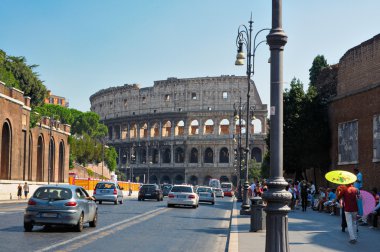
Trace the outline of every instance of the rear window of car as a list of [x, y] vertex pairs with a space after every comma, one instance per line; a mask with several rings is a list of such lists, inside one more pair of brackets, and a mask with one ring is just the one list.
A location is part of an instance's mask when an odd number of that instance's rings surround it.
[[212, 189], [211, 188], [207, 188], [202, 187], [198, 188], [197, 192], [198, 191], [199, 192], [208, 192], [212, 193]]
[[223, 188], [226, 188], [231, 189], [232, 187], [232, 185], [230, 184], [221, 184], [222, 189]]
[[191, 187], [179, 186], [174, 186], [171, 191], [172, 192], [182, 192], [191, 193], [193, 192]]
[[33, 197], [38, 199], [47, 200], [67, 200], [72, 198], [72, 194], [71, 189], [65, 188], [56, 188], [58, 187], [50, 188], [45, 187], [43, 188], [38, 188], [34, 194]]
[[154, 190], [156, 189], [156, 186], [154, 185], [144, 185], [140, 188], [145, 190], [147, 189]]
[[165, 189], [171, 189], [172, 187], [172, 185], [163, 185], [162, 188]]
[[115, 184], [113, 183], [98, 183], [95, 188], [98, 189], [115, 189]]

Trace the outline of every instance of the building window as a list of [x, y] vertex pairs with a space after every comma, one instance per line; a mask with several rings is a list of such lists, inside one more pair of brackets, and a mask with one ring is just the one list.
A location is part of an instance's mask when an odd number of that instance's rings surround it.
[[179, 108], [178, 111], [181, 112], [182, 112], [182, 108]]
[[210, 107], [208, 107], [208, 110], [211, 111], [213, 109]]
[[145, 104], [146, 104], [146, 97], [144, 97], [146, 96], [142, 97], [142, 103]]
[[373, 119], [373, 162], [380, 161], [380, 113], [379, 115], [375, 115]]
[[166, 102], [170, 101], [170, 95], [168, 94], [165, 95], [165, 100]]
[[228, 93], [227, 92], [223, 92], [222, 95], [223, 99], [228, 99]]
[[132, 112], [132, 115], [135, 115], [135, 112]]
[[156, 111], [158, 110], [154, 110], [154, 113], [158, 112]]
[[346, 122], [338, 124], [338, 164], [343, 165], [345, 164], [356, 163], [358, 162], [358, 121], [356, 120], [354, 121]]
[[197, 96], [195, 92], [191, 94], [192, 99], [195, 100], [197, 99]]
[[127, 99], [124, 99], [124, 107], [127, 108], [128, 106], [128, 104]]

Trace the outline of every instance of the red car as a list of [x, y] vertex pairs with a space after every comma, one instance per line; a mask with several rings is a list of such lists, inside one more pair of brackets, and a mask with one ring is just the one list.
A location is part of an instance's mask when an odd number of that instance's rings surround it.
[[222, 184], [221, 182], [221, 187], [224, 193], [224, 197], [225, 196], [233, 197], [234, 195], [233, 187], [232, 183], [223, 182]]

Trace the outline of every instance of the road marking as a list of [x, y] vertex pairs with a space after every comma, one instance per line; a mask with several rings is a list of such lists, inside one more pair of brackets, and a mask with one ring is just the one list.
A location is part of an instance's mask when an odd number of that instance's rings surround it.
[[231, 213], [231, 221], [230, 234], [228, 248], [228, 252], [237, 252], [239, 251], [238, 248], [239, 241], [238, 240], [239, 236], [238, 229], [237, 217], [238, 213], [236, 202], [236, 200], [234, 200], [233, 207], [233, 209]]
[[[169, 208], [159, 208], [131, 218], [115, 223], [109, 225], [95, 230], [91, 232], [77, 236], [73, 238], [44, 248], [36, 251], [37, 252], [42, 252], [51, 250], [58, 247], [63, 246], [70, 243], [70, 247], [58, 251], [72, 251], [99, 239], [112, 234], [125, 228], [138, 223], [144, 221], [153, 217], [169, 210]], [[79, 241], [73, 244], [71, 244], [76, 241]]]

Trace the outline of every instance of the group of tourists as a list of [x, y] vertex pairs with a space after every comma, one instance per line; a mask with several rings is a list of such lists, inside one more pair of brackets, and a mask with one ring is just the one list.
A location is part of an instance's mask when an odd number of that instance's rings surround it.
[[22, 199], [22, 192], [24, 192], [24, 196], [26, 200], [27, 199], [29, 192], [29, 186], [26, 181], [22, 187], [21, 184], [18, 185], [17, 190], [17, 195], [19, 200]]

